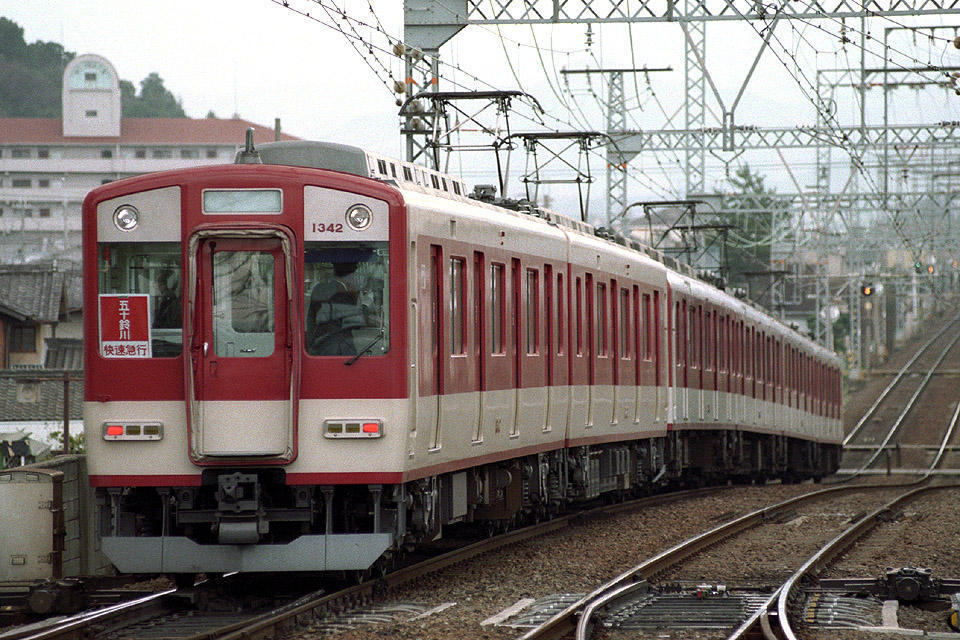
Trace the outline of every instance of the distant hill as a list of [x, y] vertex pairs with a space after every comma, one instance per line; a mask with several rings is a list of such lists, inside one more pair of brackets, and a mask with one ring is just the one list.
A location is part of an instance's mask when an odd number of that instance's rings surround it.
[[[58, 43], [37, 41], [28, 45], [24, 39], [22, 26], [11, 20], [0, 16], [0, 117], [60, 118], [62, 114], [61, 94], [63, 69], [77, 54], [66, 50]], [[139, 95], [132, 82], [120, 79], [122, 111], [124, 117], [144, 118], [149, 117], [187, 117], [180, 101], [166, 88], [160, 75], [154, 71], [141, 81]]]

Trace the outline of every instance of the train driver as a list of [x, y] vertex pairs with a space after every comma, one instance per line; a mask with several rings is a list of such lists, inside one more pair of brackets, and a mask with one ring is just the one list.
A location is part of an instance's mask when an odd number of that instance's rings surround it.
[[357, 350], [353, 334], [354, 329], [367, 326], [366, 312], [361, 285], [357, 271], [358, 262], [333, 262], [332, 273], [321, 279], [314, 285], [311, 291], [307, 316], [307, 351], [313, 355], [355, 355]]

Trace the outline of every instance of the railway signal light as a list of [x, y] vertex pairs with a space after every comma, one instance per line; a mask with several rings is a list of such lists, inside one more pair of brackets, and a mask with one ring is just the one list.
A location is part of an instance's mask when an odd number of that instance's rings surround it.
[[875, 290], [872, 283], [863, 283], [860, 288], [862, 296], [868, 297], [873, 295]]
[[914, 267], [915, 273], [919, 273], [918, 274], [923, 272], [923, 266], [921, 262], [917, 260], [914, 264]]
[[926, 266], [927, 273], [932, 275], [935, 273], [935, 269], [934, 265], [931, 264]]

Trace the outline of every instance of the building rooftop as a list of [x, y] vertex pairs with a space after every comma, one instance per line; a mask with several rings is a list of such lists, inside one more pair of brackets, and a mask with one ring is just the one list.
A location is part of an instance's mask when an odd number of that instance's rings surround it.
[[[239, 118], [235, 119], [206, 118], [202, 119], [180, 118], [122, 118], [121, 123], [121, 135], [117, 137], [83, 136], [63, 136], [63, 121], [59, 118], [0, 118], [0, 144], [26, 144], [63, 145], [92, 144], [154, 145], [171, 144], [182, 145], [225, 144], [242, 145], [247, 128], [253, 128], [255, 143], [263, 143], [275, 140], [274, 130]], [[296, 137], [281, 133], [281, 140], [298, 140]]]
[[[0, 423], [48, 421], [60, 421], [63, 417], [63, 399], [64, 385], [62, 372], [43, 370], [2, 370], [0, 374]], [[83, 384], [78, 372], [72, 372], [69, 384], [70, 402], [70, 420], [82, 420]]]
[[57, 270], [54, 265], [31, 265], [0, 265], [0, 305], [35, 322], [54, 323], [59, 320], [64, 293], [65, 274]]

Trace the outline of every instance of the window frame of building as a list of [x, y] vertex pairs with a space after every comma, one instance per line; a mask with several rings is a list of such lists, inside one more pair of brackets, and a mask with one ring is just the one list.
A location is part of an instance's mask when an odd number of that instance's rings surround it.
[[134, 157], [137, 159], [146, 159], [147, 155], [147, 150], [144, 148], [138, 148], [134, 150]]
[[50, 157], [50, 152], [49, 148], [45, 147], [38, 147], [37, 150], [37, 158], [42, 159], [46, 159]]
[[113, 150], [111, 149], [101, 149], [100, 152], [100, 158], [103, 159], [112, 159], [113, 157]]
[[199, 159], [199, 150], [191, 148], [181, 148], [179, 155], [180, 159]]
[[217, 149], [213, 148], [207, 148], [205, 151], [205, 155], [207, 159], [213, 159], [218, 157], [219, 153]]
[[170, 159], [173, 157], [172, 153], [172, 149], [168, 148], [154, 148], [151, 153], [151, 159]]
[[25, 147], [13, 147], [11, 150], [11, 159], [28, 159], [31, 157], [30, 153], [30, 149]]
[[86, 118], [94, 118], [98, 117], [98, 111], [95, 109], [87, 109], [84, 114]]
[[48, 207], [42, 207], [38, 209], [38, 214], [40, 218], [47, 218], [51, 217], [51, 209]]
[[13, 178], [11, 181], [11, 188], [32, 188], [32, 179], [26, 178]]
[[10, 326], [9, 333], [9, 353], [37, 353], [37, 327], [33, 325], [15, 324]]
[[50, 186], [50, 180], [46, 178], [42, 178], [44, 179], [38, 179], [37, 183], [37, 187], [40, 188], [49, 188]]

